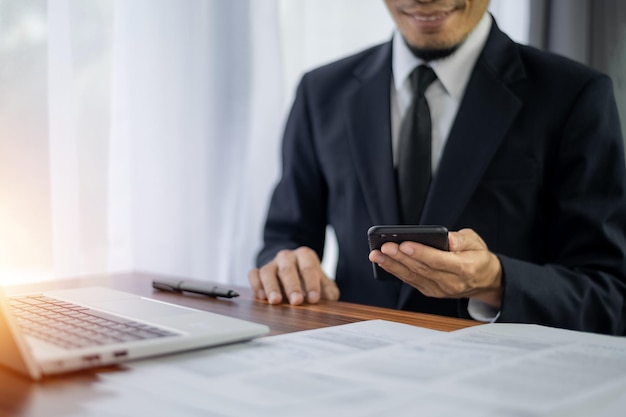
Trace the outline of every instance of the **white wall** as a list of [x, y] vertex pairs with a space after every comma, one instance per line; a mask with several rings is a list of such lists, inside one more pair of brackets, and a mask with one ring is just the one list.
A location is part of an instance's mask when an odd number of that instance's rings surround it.
[[[246, 285], [248, 271], [261, 244], [261, 232], [271, 190], [279, 174], [280, 134], [299, 79], [304, 71], [391, 38], [393, 25], [382, 0], [84, 0], [22, 0], [0, 1], [0, 196], [0, 282], [137, 270]], [[502, 28], [523, 38], [526, 0], [492, 1], [492, 9]], [[326, 258], [332, 270], [333, 255]]]

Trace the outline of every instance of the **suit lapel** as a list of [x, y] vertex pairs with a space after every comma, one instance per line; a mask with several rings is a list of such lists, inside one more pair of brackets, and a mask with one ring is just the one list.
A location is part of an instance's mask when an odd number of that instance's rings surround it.
[[[424, 211], [423, 222], [433, 224], [454, 225], [467, 204], [510, 126], [521, 105], [518, 99], [513, 96], [499, 80], [481, 65], [476, 70], [468, 86], [464, 100], [451, 131], [437, 172], [433, 180]], [[480, 94], [488, 90], [488, 94]]]
[[[523, 67], [515, 44], [499, 30], [494, 21], [489, 38], [478, 60], [468, 83], [462, 102], [451, 130], [437, 171], [431, 184], [421, 220], [422, 224], [437, 224], [454, 227], [481, 180], [484, 173], [522, 106], [522, 101], [508, 88], [511, 83], [525, 76]], [[421, 304], [415, 297], [424, 297], [407, 284], [403, 284], [398, 303], [398, 308], [409, 309], [415, 304]]]
[[353, 79], [354, 87], [351, 94], [347, 96], [345, 106], [348, 129], [347, 130], [351, 153], [368, 211], [373, 224], [393, 224], [399, 222], [391, 139], [390, 105], [391, 65], [391, 44], [387, 43], [381, 46], [373, 57], [355, 70]]
[[497, 27], [494, 23], [490, 37], [477, 63], [467, 86], [466, 91], [448, 138], [439, 167], [430, 188], [422, 219], [423, 223], [444, 225], [451, 227], [455, 225], [458, 218], [465, 208], [497, 150], [522, 106], [520, 99], [509, 89], [509, 84], [525, 74], [515, 46]]

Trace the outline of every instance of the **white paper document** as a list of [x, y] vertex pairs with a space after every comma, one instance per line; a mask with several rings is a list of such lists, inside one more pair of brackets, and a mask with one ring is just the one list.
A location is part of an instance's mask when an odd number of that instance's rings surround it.
[[489, 324], [447, 333], [381, 320], [375, 320], [258, 339], [245, 343], [134, 363], [119, 372], [102, 374], [97, 388], [102, 395], [81, 405], [80, 416], [323, 416], [473, 416], [620, 416], [626, 407], [626, 339], [520, 324]]

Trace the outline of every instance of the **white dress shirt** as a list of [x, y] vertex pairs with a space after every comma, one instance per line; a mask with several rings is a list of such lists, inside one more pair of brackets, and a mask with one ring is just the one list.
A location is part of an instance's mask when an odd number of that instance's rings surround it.
[[[430, 85], [425, 93], [431, 115], [432, 137], [432, 160], [433, 178], [436, 173], [442, 153], [462, 99], [473, 68], [487, 40], [492, 24], [491, 16], [486, 12], [478, 25], [458, 49], [448, 57], [427, 63], [434, 71], [438, 79]], [[412, 94], [410, 75], [417, 66], [424, 63], [421, 59], [415, 57], [405, 43], [400, 33], [396, 30], [392, 42], [392, 69], [391, 108], [392, 140], [394, 163], [398, 161], [399, 135], [401, 121], [411, 104]], [[472, 318], [482, 321], [494, 321], [498, 315], [498, 310], [478, 300], [469, 299], [468, 312]]]

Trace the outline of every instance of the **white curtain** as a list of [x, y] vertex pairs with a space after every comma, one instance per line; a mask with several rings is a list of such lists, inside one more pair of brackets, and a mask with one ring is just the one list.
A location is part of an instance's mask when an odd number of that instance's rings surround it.
[[[381, 0], [6, 0], [0, 3], [0, 283], [134, 270], [246, 285], [248, 271], [261, 244], [262, 226], [272, 186], [278, 177], [280, 134], [298, 80], [304, 70], [390, 38], [393, 25]], [[335, 254], [330, 244], [330, 265]]]

